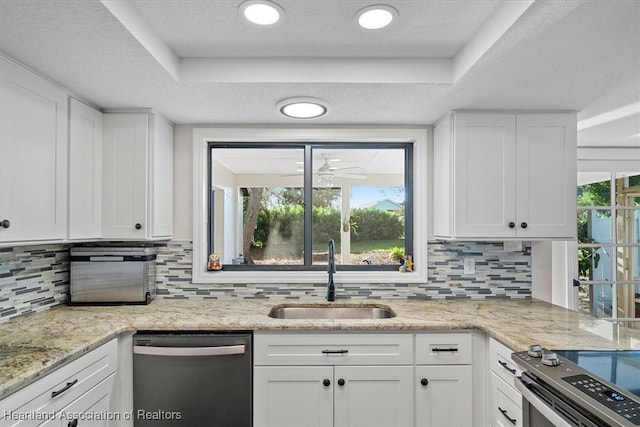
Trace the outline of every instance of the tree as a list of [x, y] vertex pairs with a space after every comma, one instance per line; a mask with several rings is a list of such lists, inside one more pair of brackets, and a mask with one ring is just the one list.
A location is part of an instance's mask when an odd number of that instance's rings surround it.
[[251, 188], [243, 189], [243, 193], [247, 194], [247, 199], [246, 206], [243, 218], [243, 256], [246, 264], [254, 264], [255, 262], [251, 254], [251, 245], [252, 243], [260, 209], [261, 208], [264, 191], [264, 187], [253, 187]]
[[[298, 187], [271, 187], [265, 189], [265, 197], [269, 205], [273, 206], [296, 205], [302, 206], [304, 201], [303, 189]], [[331, 187], [320, 187], [314, 188], [313, 197], [313, 207], [331, 207], [335, 201], [340, 199], [340, 189]]]

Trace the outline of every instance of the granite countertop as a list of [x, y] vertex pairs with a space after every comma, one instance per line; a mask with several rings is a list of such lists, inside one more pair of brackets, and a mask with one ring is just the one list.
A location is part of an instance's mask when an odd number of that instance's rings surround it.
[[479, 329], [516, 351], [520, 351], [535, 343], [551, 349], [640, 349], [640, 329], [630, 329], [537, 300], [480, 300], [476, 301], [416, 300], [369, 300], [336, 302], [331, 305], [387, 305], [397, 314], [396, 318], [373, 320], [284, 320], [267, 317], [271, 307], [282, 304], [327, 304], [323, 301], [259, 300], [182, 300], [158, 299], [146, 306], [59, 306], [43, 312], [19, 318], [0, 324], [0, 398], [73, 359], [126, 331], [145, 330], [297, 330], [335, 331], [346, 330], [433, 330]]

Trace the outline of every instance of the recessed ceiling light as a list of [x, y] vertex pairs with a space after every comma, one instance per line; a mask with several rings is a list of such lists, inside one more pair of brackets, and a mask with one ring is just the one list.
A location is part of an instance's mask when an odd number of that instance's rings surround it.
[[381, 29], [389, 25], [397, 18], [398, 14], [397, 10], [390, 6], [386, 5], [371, 5], [360, 10], [356, 13], [355, 18], [360, 26], [366, 29], [373, 30]]
[[284, 10], [277, 4], [267, 0], [250, 0], [240, 4], [240, 10], [243, 16], [249, 21], [256, 24], [265, 26], [274, 24], [279, 21], [284, 14]]
[[286, 117], [297, 119], [313, 119], [321, 117], [328, 113], [328, 107], [326, 102], [317, 98], [301, 97], [290, 98], [280, 101], [277, 105], [278, 111]]

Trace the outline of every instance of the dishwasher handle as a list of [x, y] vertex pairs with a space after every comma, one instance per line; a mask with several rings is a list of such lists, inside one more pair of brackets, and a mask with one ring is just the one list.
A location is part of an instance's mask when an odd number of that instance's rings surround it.
[[157, 356], [174, 356], [178, 357], [191, 356], [221, 356], [245, 354], [246, 350], [244, 344], [240, 345], [223, 346], [205, 347], [166, 347], [144, 346], [134, 346], [133, 349], [134, 354]]

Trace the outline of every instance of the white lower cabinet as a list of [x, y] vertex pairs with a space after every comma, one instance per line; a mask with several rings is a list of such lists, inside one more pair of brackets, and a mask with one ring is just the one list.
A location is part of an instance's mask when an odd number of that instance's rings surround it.
[[414, 386], [416, 399], [416, 427], [461, 427], [473, 425], [473, 399], [472, 336], [468, 333], [422, 333], [416, 335], [416, 365]]
[[260, 366], [254, 368], [254, 426], [305, 427], [333, 426], [333, 402], [334, 398], [333, 383], [333, 367], [311, 366]]
[[489, 417], [491, 427], [522, 427], [522, 396], [512, 387], [505, 382], [499, 377], [495, 373], [491, 372], [489, 383], [490, 391], [489, 402]]
[[335, 426], [344, 427], [366, 426], [375, 427], [400, 427], [413, 425], [412, 379], [413, 375], [413, 366], [336, 366], [334, 375], [335, 405]]
[[416, 396], [416, 427], [459, 427], [472, 425], [472, 365], [462, 366], [439, 366], [416, 366], [415, 392]]
[[411, 396], [413, 367], [409, 366], [386, 367], [382, 366], [314, 366], [310, 367], [284, 366], [273, 367], [261, 366], [254, 369], [254, 426], [285, 426], [296, 427], [343, 426], [397, 427], [413, 425], [413, 406]]
[[18, 426], [22, 427], [41, 426], [81, 427], [90, 426], [120, 426], [122, 421], [117, 418], [122, 414], [118, 409], [115, 386], [116, 382], [118, 355], [117, 339], [114, 339], [81, 357], [59, 368], [33, 383], [10, 395], [0, 402], [0, 427]]
[[254, 341], [254, 427], [261, 427], [311, 427], [356, 427], [410, 427], [414, 425], [413, 399], [413, 384], [414, 368], [412, 360], [413, 334], [267, 334], [255, 333]]
[[474, 421], [473, 393], [472, 333], [300, 333], [254, 332], [254, 427], [409, 427], [416, 426], [423, 427], [472, 426]]
[[490, 337], [489, 346], [489, 378], [488, 387], [489, 391], [488, 410], [489, 425], [492, 427], [522, 427], [522, 396], [514, 386], [514, 382], [517, 376], [521, 374], [520, 368], [512, 362], [511, 357], [512, 350], [496, 340]]

